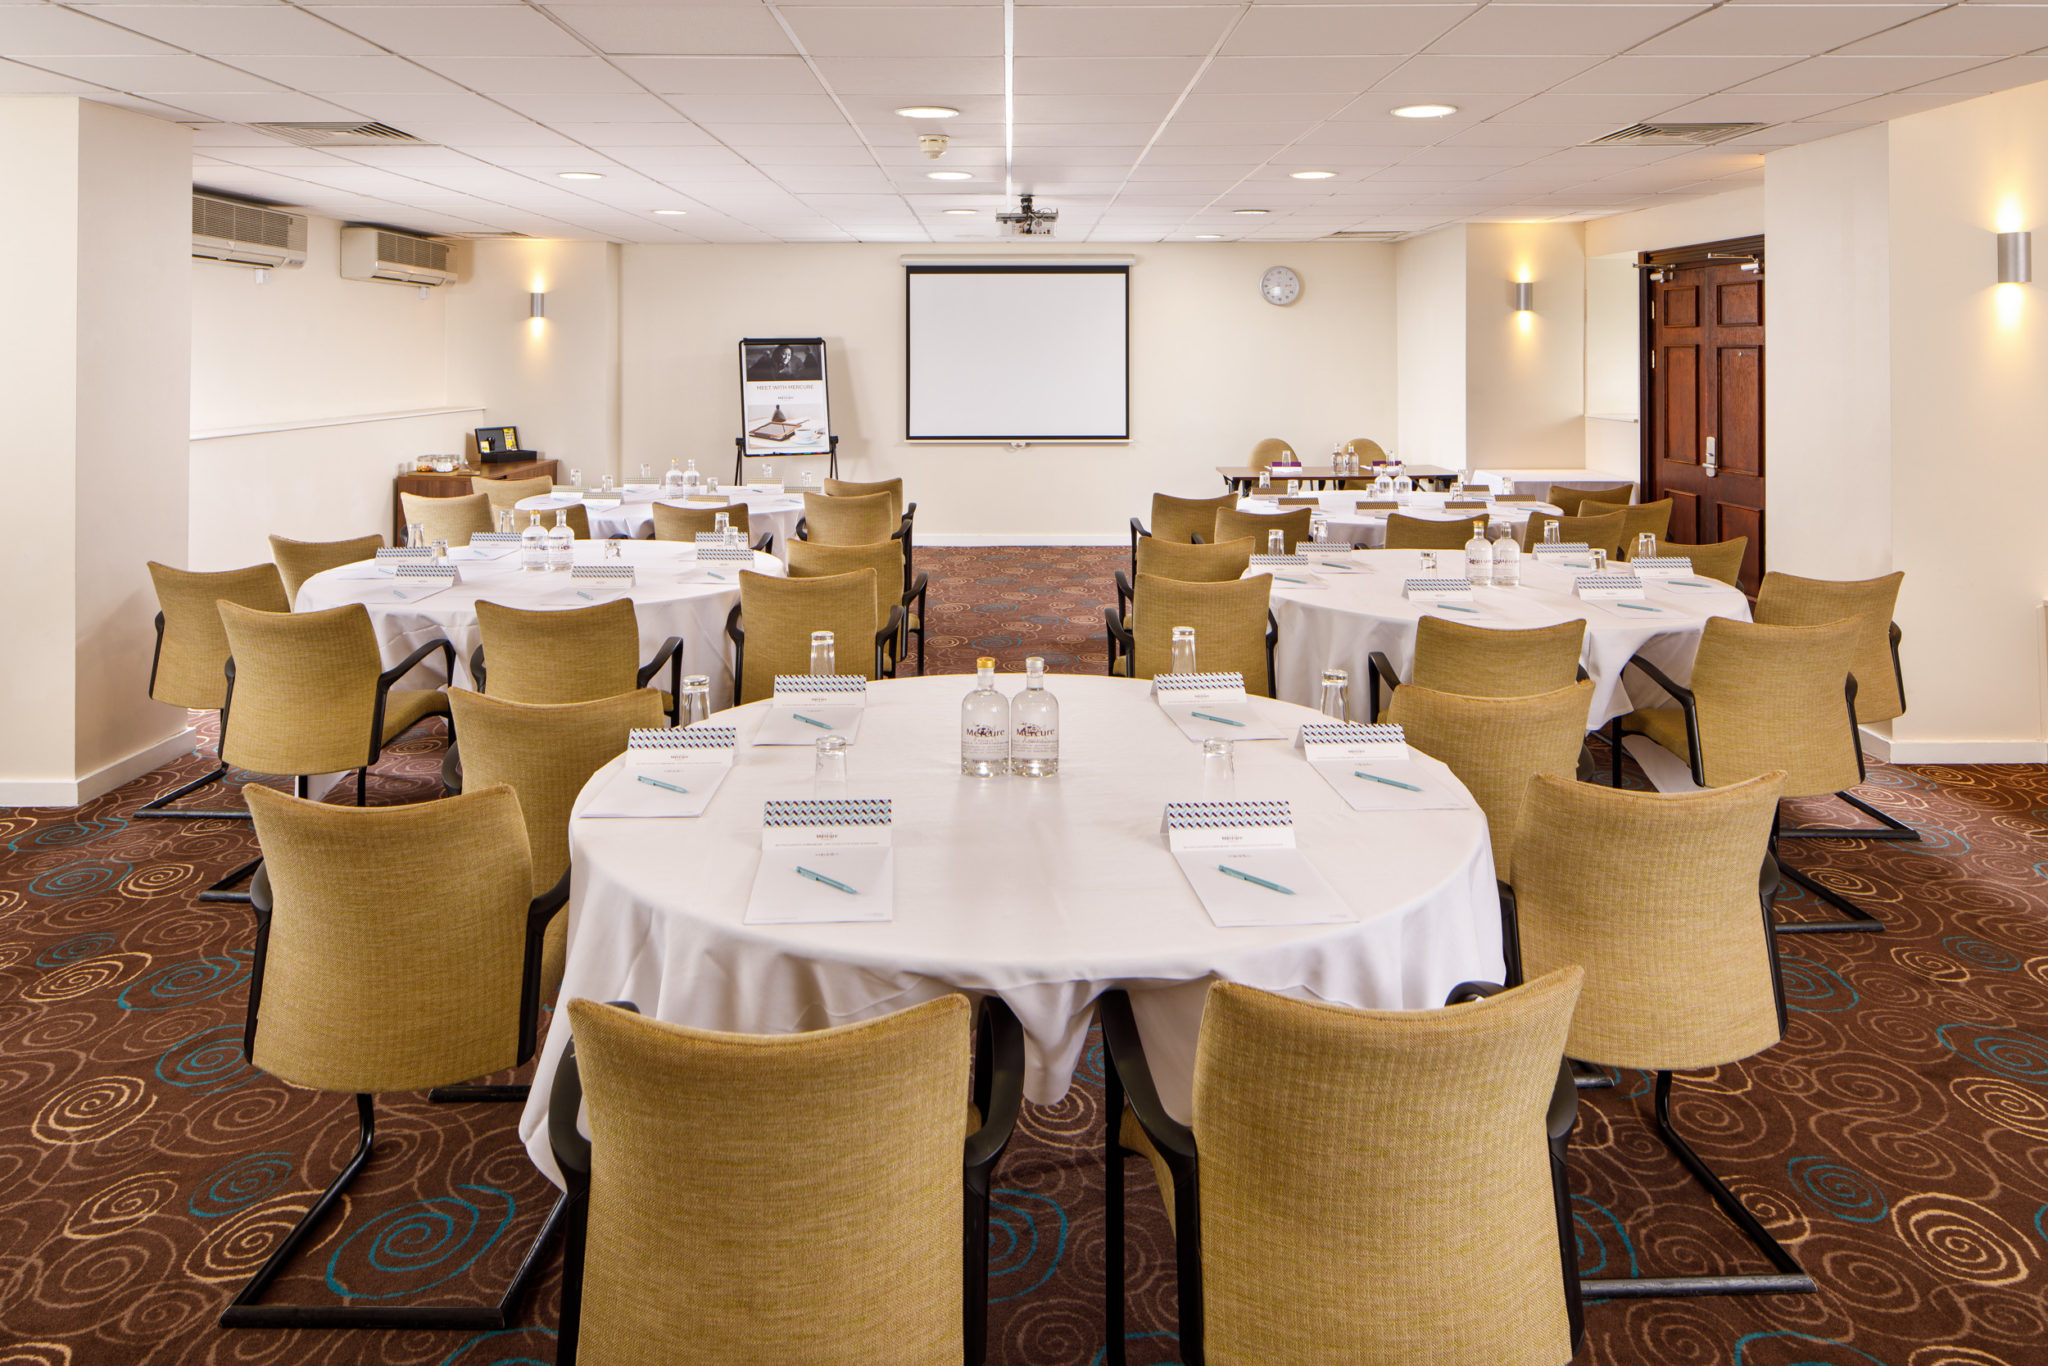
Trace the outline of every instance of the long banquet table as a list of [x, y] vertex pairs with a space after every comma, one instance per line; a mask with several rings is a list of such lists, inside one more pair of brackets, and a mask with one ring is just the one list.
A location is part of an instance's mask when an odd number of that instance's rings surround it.
[[[1562, 515], [1555, 505], [1532, 502], [1492, 502], [1484, 509], [1449, 509], [1452, 494], [1424, 492], [1398, 496], [1400, 514], [1425, 520], [1469, 522], [1484, 517], [1493, 525], [1507, 524], [1518, 537], [1532, 514]], [[1315, 499], [1327, 517], [1329, 538], [1363, 548], [1381, 548], [1386, 540], [1387, 512], [1359, 510], [1360, 501], [1374, 501], [1374, 494], [1348, 491], [1302, 494], [1297, 497]], [[1243, 511], [1268, 515], [1287, 512], [1306, 504], [1281, 505], [1277, 497], [1241, 497], [1237, 505]]]
[[[588, 513], [593, 538], [652, 539], [653, 534], [653, 501], [625, 501], [621, 495], [585, 494], [580, 500], [569, 496], [539, 495], [521, 501], [515, 506], [519, 512], [538, 511], [543, 513], [543, 525], [552, 524], [552, 511], [580, 501]], [[770, 551], [785, 565], [788, 558], [787, 546], [805, 509], [801, 492], [785, 493], [740, 488], [724, 490], [731, 503], [743, 504], [749, 509], [750, 539], [757, 542], [765, 531], [775, 534]], [[716, 504], [689, 504], [677, 502], [675, 506], [717, 511]]]

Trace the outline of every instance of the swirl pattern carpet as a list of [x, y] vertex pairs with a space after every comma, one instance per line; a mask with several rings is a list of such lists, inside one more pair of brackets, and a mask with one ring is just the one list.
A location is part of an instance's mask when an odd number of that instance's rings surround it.
[[[1674, 1107], [1679, 1127], [1821, 1283], [1818, 1296], [1591, 1304], [1580, 1362], [1635, 1366], [2025, 1366], [2048, 1360], [2048, 775], [2035, 766], [1874, 767], [1865, 797], [1923, 832], [1917, 845], [1827, 840], [1792, 847], [1789, 859], [1882, 915], [1889, 933], [1784, 940], [1791, 1023], [1785, 1041], [1748, 1063], [1681, 1078]], [[559, 1253], [505, 1333], [221, 1331], [217, 1313], [344, 1159], [354, 1135], [348, 1100], [286, 1087], [244, 1064], [239, 1047], [253, 936], [245, 908], [197, 903], [197, 892], [255, 850], [246, 823], [135, 821], [138, 805], [202, 769], [194, 758], [73, 810], [0, 810], [0, 1366], [344, 1365], [485, 1366], [551, 1361], [559, 1301]], [[350, 1198], [272, 1298], [485, 1303], [497, 1297], [553, 1198], [515, 1140], [513, 1106], [429, 1104], [422, 1094], [381, 1105], [378, 1150]], [[990, 1360], [1003, 1366], [1090, 1366], [1101, 1359], [1101, 1059], [1091, 1049], [1077, 1085], [1060, 1105], [1030, 1108], [995, 1177]], [[1630, 1073], [1614, 1090], [1584, 1095], [1571, 1168], [1581, 1265], [1587, 1272], [1744, 1270], [1759, 1263], [1652, 1136], [1644, 1078]], [[931, 671], [964, 672], [985, 652], [1011, 671], [1036, 652], [1057, 672], [1102, 670], [1101, 612], [1124, 549], [920, 549], [931, 582]], [[1177, 1362], [1170, 1237], [1144, 1164], [1133, 1161], [1129, 1351], [1135, 1366]], [[442, 736], [434, 729], [401, 743], [371, 779], [375, 803], [436, 797]], [[1781, 901], [1787, 918], [1823, 913], [1809, 897]]]

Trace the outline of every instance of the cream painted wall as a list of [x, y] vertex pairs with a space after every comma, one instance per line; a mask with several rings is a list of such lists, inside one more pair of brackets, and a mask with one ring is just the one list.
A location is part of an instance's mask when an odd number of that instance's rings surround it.
[[[1575, 223], [1519, 224], [1470, 224], [1466, 230], [1466, 355], [1467, 463], [1494, 469], [1578, 468], [1584, 464], [1585, 283], [1583, 227]], [[1519, 315], [1512, 309], [1512, 282], [1526, 278], [1534, 285], [1532, 312]]]
[[1466, 274], [1467, 228], [1458, 225], [1400, 243], [1396, 249], [1396, 273], [1399, 399], [1399, 455], [1412, 463], [1462, 469], [1466, 463]]
[[[689, 455], [704, 469], [730, 474], [737, 402], [736, 342], [748, 335], [822, 335], [828, 339], [833, 422], [841, 437], [841, 473], [852, 479], [904, 476], [918, 501], [921, 539], [1119, 543], [1154, 490], [1205, 496], [1218, 488], [1214, 466], [1242, 462], [1258, 438], [1281, 435], [1306, 455], [1324, 454], [1340, 439], [1393, 431], [1396, 407], [1393, 250], [1376, 244], [1179, 244], [1136, 247], [1131, 289], [1132, 441], [1122, 446], [911, 446], [903, 440], [904, 277], [898, 244], [750, 247], [626, 246], [621, 276], [622, 460], [629, 466]], [[1259, 276], [1274, 263], [1292, 266], [1304, 279], [1298, 303], [1277, 309], [1259, 298]]]
[[1766, 188], [1758, 186], [1597, 219], [1585, 224], [1585, 252], [1590, 257], [1664, 249], [1761, 234], [1766, 230]]

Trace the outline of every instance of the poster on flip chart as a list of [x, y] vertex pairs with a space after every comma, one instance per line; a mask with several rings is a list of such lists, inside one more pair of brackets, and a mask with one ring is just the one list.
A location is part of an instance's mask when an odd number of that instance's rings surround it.
[[826, 454], [831, 450], [825, 343], [821, 337], [806, 338], [749, 338], [739, 342], [744, 450], [747, 456], [806, 455]]

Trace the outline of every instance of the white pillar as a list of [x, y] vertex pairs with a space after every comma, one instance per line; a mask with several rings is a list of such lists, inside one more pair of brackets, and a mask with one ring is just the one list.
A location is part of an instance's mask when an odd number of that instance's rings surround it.
[[0, 655], [0, 805], [71, 805], [107, 790], [187, 748], [185, 715], [146, 698], [156, 607], [145, 561], [185, 563], [190, 385], [189, 131], [144, 115], [73, 98], [0, 98], [0, 177], [9, 207], [0, 216], [0, 261], [7, 262], [0, 321], [0, 411], [6, 418], [8, 506], [0, 521], [0, 565], [5, 567], [5, 650]]

